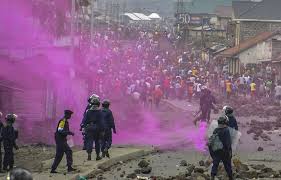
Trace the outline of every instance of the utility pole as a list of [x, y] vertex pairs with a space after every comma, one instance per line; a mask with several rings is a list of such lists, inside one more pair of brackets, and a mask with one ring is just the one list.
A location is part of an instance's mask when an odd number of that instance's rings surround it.
[[90, 41], [90, 46], [92, 46], [93, 42], [93, 38], [94, 24], [94, 6], [95, 0], [92, 0], [91, 5], [91, 20], [90, 35], [91, 35], [90, 39], [91, 43]]
[[204, 36], [203, 38], [204, 34], [204, 16], [202, 16], [201, 19], [201, 43], [202, 49], [204, 46]]
[[[75, 0], [72, 0], [71, 5], [71, 35], [70, 33], [71, 42], [70, 59], [72, 67], [74, 64], [75, 59], [73, 58], [75, 58], [74, 54], [75, 42], [75, 30], [74, 32], [75, 24]], [[75, 72], [73, 66], [70, 70], [70, 77], [73, 78], [75, 77]]]

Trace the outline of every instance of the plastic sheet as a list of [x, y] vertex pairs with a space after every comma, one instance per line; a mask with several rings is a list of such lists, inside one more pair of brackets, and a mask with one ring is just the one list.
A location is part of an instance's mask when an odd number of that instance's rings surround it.
[[69, 146], [70, 147], [74, 147], [74, 142], [72, 137], [68, 136], [67, 139], [67, 143]]

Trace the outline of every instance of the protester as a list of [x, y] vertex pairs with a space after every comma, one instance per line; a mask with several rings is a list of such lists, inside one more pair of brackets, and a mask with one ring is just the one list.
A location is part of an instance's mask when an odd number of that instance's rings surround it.
[[250, 85], [251, 95], [251, 97], [254, 101], [256, 97], [256, 84], [253, 80]]
[[226, 80], [225, 87], [226, 87], [226, 91], [227, 95], [226, 96], [228, 101], [230, 99], [232, 91], [232, 84], [230, 80]]
[[195, 118], [194, 122], [195, 126], [199, 120], [204, 121], [209, 123], [210, 121], [211, 109], [215, 109], [214, 105], [216, 104], [216, 101], [213, 95], [212, 95], [210, 90], [205, 87], [204, 86], [202, 92], [203, 92], [201, 97], [200, 98], [200, 102], [199, 113], [202, 113], [196, 118]]
[[281, 83], [280, 80], [275, 88], [275, 97], [279, 104], [280, 106], [281, 104]]

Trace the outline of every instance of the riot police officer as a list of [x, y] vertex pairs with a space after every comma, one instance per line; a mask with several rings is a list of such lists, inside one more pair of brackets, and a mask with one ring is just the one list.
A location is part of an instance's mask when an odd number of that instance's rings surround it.
[[86, 150], [86, 142], [84, 127], [83, 129], [85, 121], [86, 113], [93, 105], [94, 100], [96, 99], [100, 100], [100, 97], [98, 95], [94, 94], [93, 94], [89, 97], [88, 102], [88, 104], [84, 112], [82, 121], [80, 125], [80, 131], [82, 131], [83, 141], [83, 150]]
[[216, 133], [218, 137], [219, 138], [215, 140], [219, 140], [222, 145], [223, 146], [219, 149], [215, 151], [210, 147], [209, 146], [210, 154], [213, 160], [213, 164], [211, 172], [211, 180], [214, 180], [217, 173], [220, 162], [222, 161], [225, 169], [229, 178], [229, 180], [233, 180], [233, 174], [231, 161], [232, 157], [231, 137], [230, 134], [227, 124], [227, 119], [224, 115], [224, 117], [220, 117], [218, 120], [218, 128], [215, 129], [213, 133], [215, 135]]
[[77, 170], [72, 167], [73, 162], [72, 155], [72, 151], [67, 142], [67, 136], [69, 135], [74, 136], [74, 133], [70, 131], [69, 127], [69, 123], [68, 121], [73, 113], [71, 110], [65, 110], [64, 113], [64, 118], [61, 119], [58, 123], [55, 134], [56, 149], [56, 153], [55, 158], [53, 164], [51, 168], [51, 173], [57, 173], [56, 170], [63, 157], [64, 153], [66, 154], [66, 158], [67, 162], [68, 172], [71, 172]]
[[11, 168], [12, 170], [14, 163], [14, 157], [13, 148], [18, 149], [18, 147], [16, 143], [16, 139], [18, 138], [18, 134], [16, 130], [14, 129], [13, 125], [17, 117], [17, 115], [13, 114], [9, 114], [5, 117], [7, 123], [5, 127], [3, 127], [1, 135], [2, 135], [2, 139], [3, 143], [4, 151], [3, 170], [8, 170], [8, 165], [10, 170]]
[[228, 106], [224, 106], [223, 108], [225, 116], [226, 115], [228, 119], [227, 125], [229, 126], [229, 127], [234, 129], [238, 131], [238, 126], [237, 121], [233, 113], [234, 111], [232, 107]]
[[110, 104], [110, 101], [108, 100], [104, 100], [102, 104], [102, 113], [104, 129], [104, 135], [103, 137], [101, 151], [102, 149], [102, 156], [105, 157], [105, 156], [109, 158], [110, 156], [108, 150], [110, 149], [112, 142], [112, 130], [116, 135], [116, 131], [114, 119], [112, 112], [109, 108]]
[[4, 126], [1, 120], [2, 120], [2, 116], [3, 116], [2, 112], [0, 112], [0, 172], [2, 172], [2, 138], [1, 133], [3, 129]]
[[93, 143], [95, 142], [95, 147], [96, 157], [96, 161], [101, 160], [100, 153], [101, 149], [100, 148], [100, 141], [103, 134], [103, 130], [102, 117], [101, 110], [99, 109], [100, 103], [99, 99], [93, 99], [92, 103], [92, 107], [88, 110], [87, 111], [85, 115], [83, 124], [82, 129], [83, 127], [85, 132], [86, 150], [88, 154], [88, 160], [91, 160], [91, 156], [93, 147]]

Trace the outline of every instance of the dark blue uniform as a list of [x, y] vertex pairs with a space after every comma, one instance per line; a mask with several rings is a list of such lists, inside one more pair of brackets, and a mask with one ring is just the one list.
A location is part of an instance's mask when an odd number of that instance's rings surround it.
[[107, 108], [103, 108], [101, 111], [102, 113], [102, 117], [104, 128], [104, 136], [102, 142], [102, 152], [104, 152], [106, 150], [110, 149], [112, 142], [112, 129], [115, 134], [116, 132], [114, 118], [111, 110]]
[[97, 156], [99, 156], [101, 148], [100, 147], [101, 134], [103, 131], [102, 117], [101, 110], [100, 110], [97, 108], [92, 108], [88, 110], [85, 115], [83, 128], [85, 128], [86, 147], [86, 150], [88, 154], [92, 154], [93, 144], [95, 141], [95, 149]]
[[61, 119], [58, 124], [57, 127], [55, 134], [56, 150], [56, 154], [55, 159], [52, 166], [52, 170], [56, 170], [63, 157], [64, 153], [66, 154], [67, 166], [69, 170], [72, 166], [73, 161], [72, 156], [72, 151], [68, 144], [67, 143], [67, 136], [69, 135], [73, 135], [73, 134], [69, 129], [69, 125], [68, 121], [64, 118], [65, 119]]
[[228, 126], [238, 131], [238, 126], [236, 118], [231, 114], [226, 116], [228, 117]]
[[231, 161], [232, 157], [231, 138], [230, 133], [228, 127], [224, 127], [226, 128], [219, 128], [215, 129], [214, 133], [218, 133], [219, 138], [221, 141], [223, 145], [223, 150], [219, 150], [215, 152], [212, 151], [210, 147], [210, 154], [213, 160], [213, 164], [212, 168], [211, 173], [212, 176], [216, 176], [218, 171], [219, 163], [222, 161], [226, 171], [230, 179], [232, 179], [232, 166]]
[[210, 121], [211, 109], [214, 108], [213, 105], [214, 103], [215, 105], [216, 101], [214, 97], [209, 90], [205, 90], [205, 91], [201, 97], [200, 98], [200, 107], [201, 115], [195, 119], [195, 123], [200, 120], [203, 121], [208, 121], [208, 122]]
[[3, 165], [3, 169], [7, 170], [8, 166], [9, 166], [10, 169], [12, 169], [14, 164], [14, 155], [13, 148], [18, 148], [16, 144], [17, 135], [17, 131], [15, 131], [14, 127], [10, 124], [6, 125], [8, 126], [3, 127], [2, 132], [2, 139], [4, 150], [4, 156]]
[[2, 141], [3, 141], [2, 137], [2, 133], [4, 126], [2, 122], [0, 122], [0, 137], [1, 135], [0, 140], [0, 171], [2, 171]]
[[[82, 121], [80, 125], [80, 131], [81, 131], [83, 127], [84, 129], [84, 126], [86, 118], [86, 115], [87, 111], [93, 106], [90, 104], [88, 104], [84, 112]], [[83, 150], [86, 150], [86, 139], [85, 132], [82, 132], [83, 138]]]

